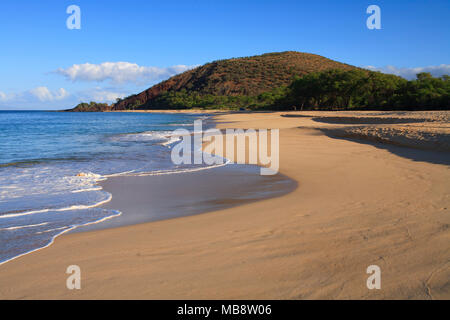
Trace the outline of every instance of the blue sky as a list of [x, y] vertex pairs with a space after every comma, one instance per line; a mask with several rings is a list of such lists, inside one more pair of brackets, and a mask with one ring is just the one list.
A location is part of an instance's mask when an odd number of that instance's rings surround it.
[[[176, 73], [213, 60], [279, 51], [294, 50], [319, 54], [332, 59], [358, 66], [368, 66], [407, 76], [428, 67], [436, 73], [448, 70], [450, 62], [450, 0], [418, 1], [347, 1], [253, 0], [157, 1], [47, 0], [36, 1], [6, 0], [0, 2], [0, 109], [59, 109], [72, 107], [81, 100], [111, 101], [116, 97], [138, 92]], [[381, 8], [381, 30], [368, 30], [366, 8], [373, 3]], [[73, 4], [81, 8], [81, 30], [68, 30], [66, 8]]]

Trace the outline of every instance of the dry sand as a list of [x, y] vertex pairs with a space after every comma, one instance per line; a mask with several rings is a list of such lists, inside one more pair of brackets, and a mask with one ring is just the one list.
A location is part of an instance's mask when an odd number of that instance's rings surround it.
[[[222, 299], [319, 299], [450, 299], [450, 179], [448, 151], [428, 151], [449, 142], [449, 112], [423, 113], [382, 113], [378, 112], [328, 113], [295, 112], [286, 117], [284, 113], [265, 113], [218, 115], [219, 127], [244, 128], [280, 128], [280, 171], [299, 183], [295, 191], [284, 196], [205, 214], [112, 229], [66, 235], [57, 239], [51, 247], [17, 259], [0, 267], [0, 298], [52, 298], [75, 299], [79, 298]], [[82, 272], [82, 290], [66, 290], [66, 267], [72, 264], [80, 265]], [[373, 263], [381, 267], [382, 290], [368, 290], [366, 286], [366, 268]], [[379, 140], [390, 144], [364, 143], [330, 137], [330, 135]], [[395, 123], [377, 118], [405, 118], [426, 119], [418, 122]], [[399, 147], [394, 144], [407, 144], [418, 149]], [[367, 123], [370, 117], [378, 119]]]

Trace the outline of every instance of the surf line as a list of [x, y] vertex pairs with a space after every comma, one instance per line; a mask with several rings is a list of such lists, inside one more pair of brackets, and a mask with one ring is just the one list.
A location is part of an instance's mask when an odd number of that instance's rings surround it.
[[[195, 164], [218, 165], [223, 164], [226, 158], [233, 163], [234, 158], [239, 163], [245, 163], [257, 165], [261, 164], [260, 175], [273, 175], [278, 173], [279, 167], [279, 129], [270, 129], [270, 155], [269, 157], [268, 129], [226, 129], [224, 136], [221, 130], [214, 128], [203, 131], [202, 120], [196, 120], [194, 123], [194, 129], [193, 133], [186, 129], [181, 128], [174, 130], [172, 137], [177, 137], [179, 142], [172, 147], [171, 156], [172, 162], [176, 165], [184, 164], [186, 165]], [[226, 152], [224, 152], [224, 140], [226, 143]], [[193, 155], [191, 152], [193, 143], [194, 149]], [[195, 150], [201, 150], [204, 152], [195, 152]], [[207, 143], [203, 149], [203, 143]], [[226, 156], [224, 157], [218, 156], [221, 154]], [[248, 151], [248, 161], [246, 161]], [[235, 140], [237, 140], [237, 144], [235, 145]], [[236, 145], [236, 156], [235, 153], [235, 147]]]

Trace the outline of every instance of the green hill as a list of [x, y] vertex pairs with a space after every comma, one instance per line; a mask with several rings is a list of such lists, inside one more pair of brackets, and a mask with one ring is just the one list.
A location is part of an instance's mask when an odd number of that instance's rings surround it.
[[313, 54], [288, 51], [289, 52], [271, 53], [249, 57], [228, 59], [215, 61], [177, 75], [150, 88], [138, 94], [125, 98], [112, 106], [112, 110], [147, 109], [187, 108], [196, 107], [242, 107], [249, 103], [250, 98], [291, 84], [295, 76], [300, 76], [314, 72], [334, 69], [345, 70], [353, 70], [358, 68], [331, 60], [321, 56]]

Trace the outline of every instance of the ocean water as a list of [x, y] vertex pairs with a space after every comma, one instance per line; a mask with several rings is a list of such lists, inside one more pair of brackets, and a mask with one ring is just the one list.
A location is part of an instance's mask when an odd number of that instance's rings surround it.
[[171, 148], [176, 141], [171, 134], [176, 128], [193, 129], [193, 121], [200, 118], [207, 122], [208, 115], [133, 113], [74, 113], [52, 112], [20, 112], [0, 111], [0, 265], [19, 256], [50, 245], [55, 237], [78, 227], [94, 224], [119, 216], [121, 212], [97, 207], [111, 200], [111, 194], [103, 190], [97, 183], [112, 176], [127, 174], [150, 174], [173, 173], [207, 169], [206, 165], [174, 165], [170, 158]]

